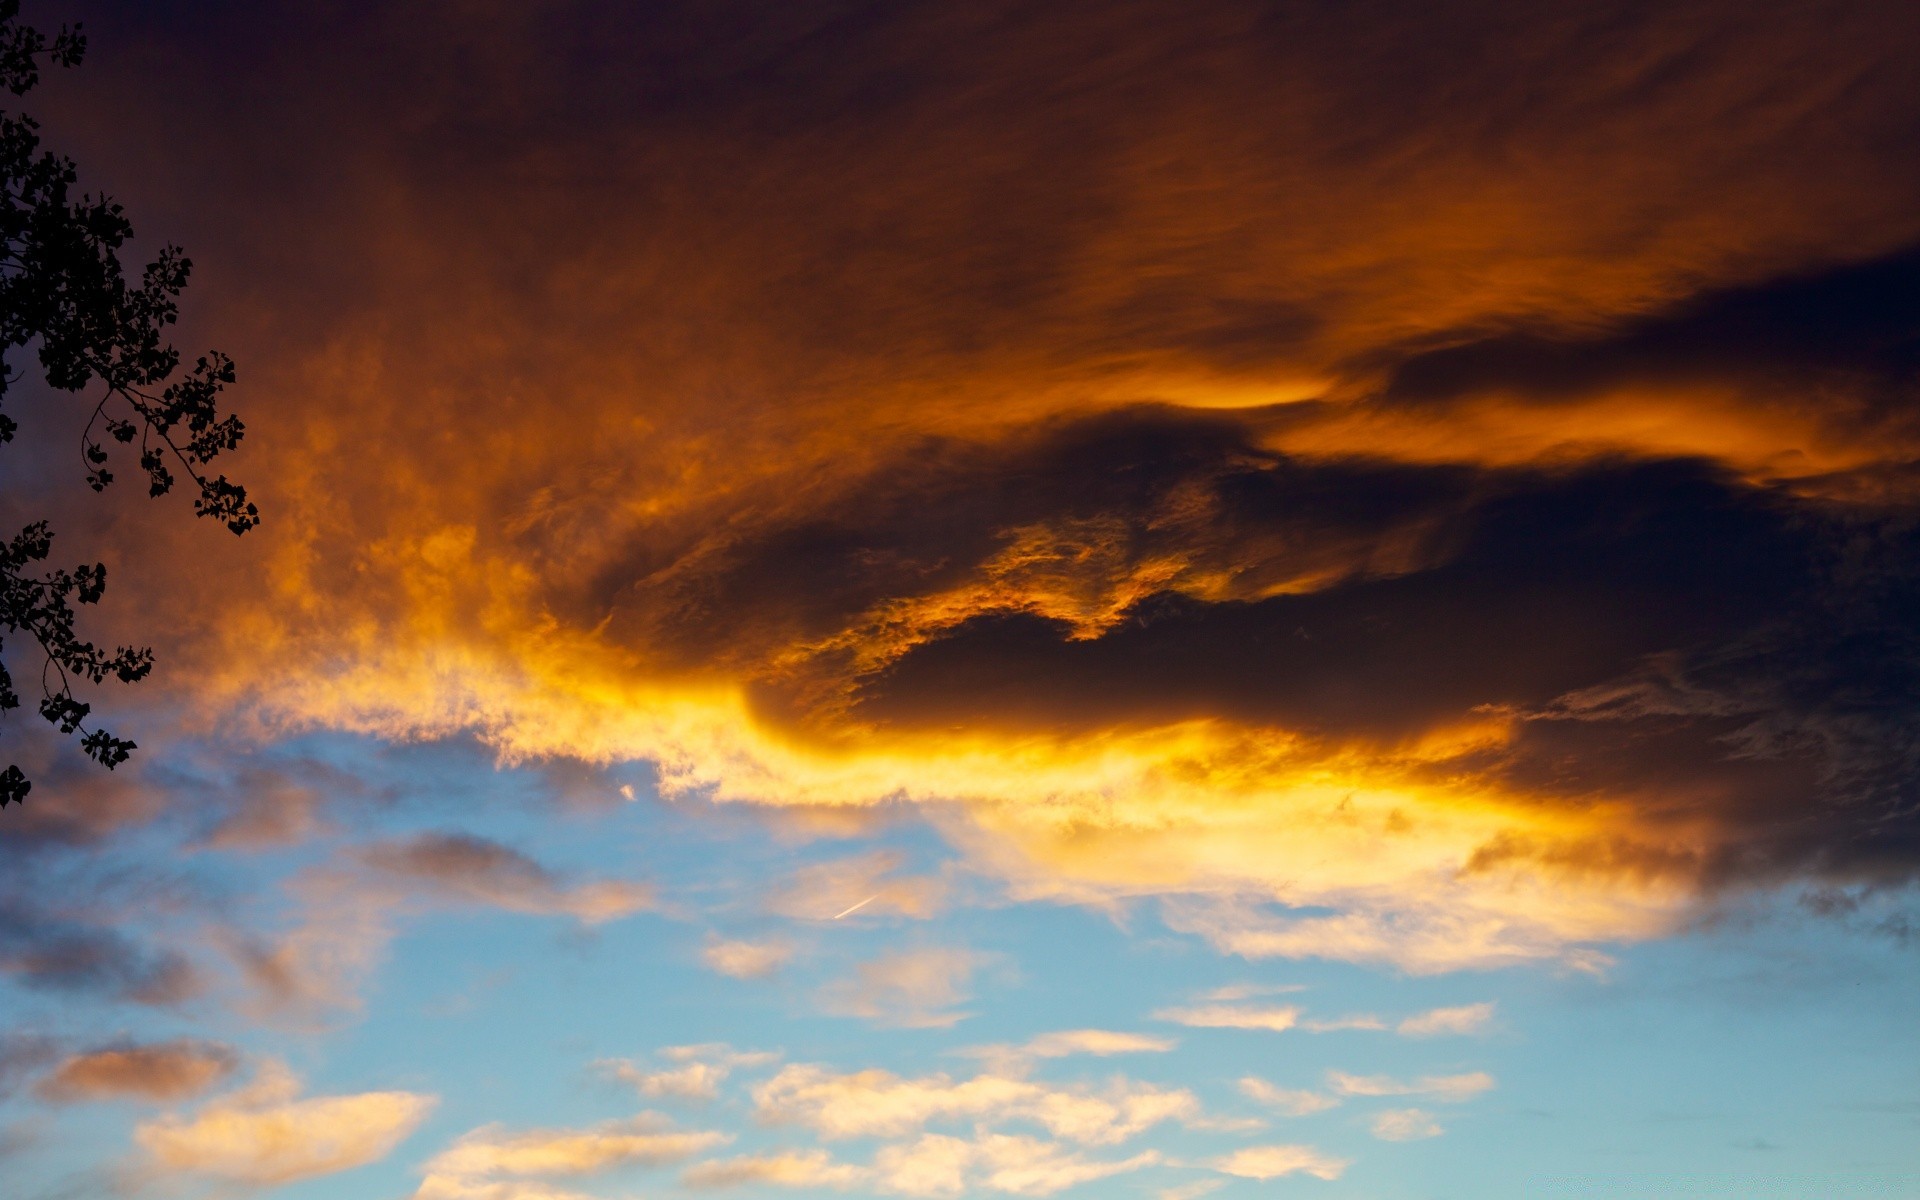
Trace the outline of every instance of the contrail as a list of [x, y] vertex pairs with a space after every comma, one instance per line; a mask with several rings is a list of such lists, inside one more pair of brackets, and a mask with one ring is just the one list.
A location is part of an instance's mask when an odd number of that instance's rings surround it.
[[838, 920], [858, 910], [877, 898], [881, 894], [875, 893], [837, 914], [831, 919]]

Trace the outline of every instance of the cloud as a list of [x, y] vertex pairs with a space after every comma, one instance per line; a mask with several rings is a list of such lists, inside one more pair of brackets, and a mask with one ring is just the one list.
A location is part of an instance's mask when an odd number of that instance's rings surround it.
[[634, 1087], [642, 1096], [703, 1101], [715, 1098], [721, 1085], [736, 1067], [765, 1065], [776, 1060], [778, 1055], [764, 1052], [738, 1052], [723, 1043], [665, 1047], [658, 1052], [659, 1056], [682, 1065], [662, 1070], [648, 1070], [629, 1060], [603, 1060], [595, 1065], [609, 1076]]
[[358, 1010], [360, 987], [382, 960], [402, 918], [440, 905], [477, 906], [537, 915], [570, 917], [591, 927], [653, 906], [652, 890], [643, 884], [616, 880], [569, 881], [518, 850], [487, 839], [459, 833], [426, 833], [352, 847], [325, 864], [303, 871], [283, 885], [294, 901], [294, 919], [286, 928], [266, 933], [228, 928], [219, 937], [253, 991], [249, 1009], [263, 1019], [306, 1029], [321, 1028], [340, 1013]]
[[955, 1197], [981, 1190], [1026, 1196], [1046, 1196], [1081, 1184], [1144, 1168], [1162, 1160], [1157, 1152], [1149, 1151], [1118, 1161], [1091, 1160], [1053, 1144], [1026, 1137], [983, 1133], [971, 1141], [930, 1133], [909, 1144], [885, 1147], [876, 1155], [874, 1169], [882, 1190], [915, 1197]]
[[695, 1188], [713, 1188], [755, 1184], [789, 1187], [827, 1187], [844, 1188], [869, 1178], [867, 1173], [858, 1168], [834, 1162], [826, 1152], [816, 1150], [743, 1156], [700, 1163], [686, 1169], [681, 1176], [682, 1183]]
[[1422, 1037], [1450, 1034], [1471, 1034], [1483, 1031], [1493, 1018], [1495, 1006], [1491, 1001], [1460, 1006], [1438, 1008], [1403, 1019], [1395, 1028], [1401, 1036]]
[[152, 1102], [175, 1102], [193, 1097], [223, 1082], [238, 1067], [238, 1055], [225, 1045], [182, 1039], [146, 1044], [125, 1043], [67, 1056], [36, 1085], [35, 1092], [42, 1099], [62, 1103], [134, 1098]]
[[1257, 1102], [1280, 1111], [1283, 1115], [1296, 1117], [1307, 1116], [1338, 1106], [1341, 1102], [1339, 1098], [1308, 1090], [1289, 1089], [1276, 1086], [1257, 1077], [1247, 1076], [1239, 1080], [1238, 1087], [1242, 1093]]
[[609, 880], [566, 885], [552, 872], [519, 851], [486, 839], [459, 833], [427, 833], [399, 842], [378, 843], [359, 849], [358, 858], [377, 875], [432, 897], [542, 915], [568, 915], [588, 924], [598, 924], [630, 915], [652, 905], [651, 890], [640, 884]]
[[1156, 1018], [1198, 1028], [1252, 1029], [1278, 1032], [1293, 1028], [1298, 1022], [1300, 1011], [1297, 1007], [1253, 1007], [1216, 1004], [1162, 1009], [1154, 1014]]
[[714, 971], [735, 979], [764, 979], [776, 974], [793, 957], [794, 949], [791, 943], [778, 938], [759, 941], [711, 938], [702, 951], [702, 961]]
[[1243, 1148], [1212, 1162], [1214, 1169], [1229, 1175], [1263, 1181], [1298, 1173], [1308, 1174], [1326, 1180], [1338, 1179], [1351, 1162], [1326, 1155], [1308, 1145], [1271, 1145]]
[[1094, 1029], [1079, 1029], [1041, 1034], [1016, 1049], [1023, 1055], [1040, 1058], [1051, 1058], [1078, 1055], [1108, 1056], [1129, 1053], [1163, 1053], [1173, 1050], [1179, 1044], [1173, 1039], [1135, 1033]]
[[1439, 1136], [1445, 1131], [1429, 1113], [1416, 1108], [1383, 1111], [1377, 1114], [1370, 1123], [1370, 1130], [1376, 1138], [1389, 1141], [1419, 1140]]
[[958, 948], [930, 948], [893, 953], [856, 966], [853, 977], [830, 984], [819, 995], [826, 1012], [907, 1027], [948, 1027], [971, 1015], [952, 1008], [969, 998], [968, 985], [974, 970], [984, 961], [981, 955]]
[[36, 904], [12, 902], [0, 895], [0, 972], [35, 990], [72, 994], [91, 994], [138, 1004], [162, 1007], [176, 1005], [203, 992], [206, 982], [201, 972], [180, 952], [167, 948], [153, 949], [118, 929], [94, 923], [98, 914], [66, 916]]
[[941, 1121], [970, 1121], [984, 1126], [1014, 1120], [1042, 1125], [1053, 1136], [1086, 1145], [1116, 1145], [1159, 1123], [1172, 1120], [1191, 1123], [1202, 1116], [1198, 1102], [1187, 1089], [1166, 1089], [1117, 1077], [1102, 1089], [1086, 1085], [1052, 1086], [989, 1072], [959, 1082], [942, 1073], [909, 1079], [876, 1069], [841, 1075], [817, 1065], [793, 1064], [753, 1089], [756, 1115], [766, 1122], [805, 1125], [827, 1139], [901, 1136]]
[[393, 1091], [299, 1098], [299, 1083], [284, 1067], [270, 1063], [263, 1065], [255, 1082], [240, 1090], [215, 1098], [187, 1115], [172, 1114], [137, 1124], [133, 1135], [155, 1172], [197, 1176], [256, 1186], [273, 1186], [350, 1169], [383, 1159], [418, 1127], [438, 1102], [435, 1096]]
[[426, 1163], [421, 1193], [430, 1195], [450, 1179], [458, 1186], [471, 1186], [474, 1181], [498, 1178], [572, 1177], [595, 1174], [624, 1164], [656, 1165], [681, 1161], [730, 1140], [717, 1132], [680, 1130], [650, 1113], [578, 1129], [538, 1129], [514, 1132], [493, 1124], [469, 1132]]
[[19, 1032], [0, 1033], [0, 1101], [10, 1097], [17, 1082], [23, 1078], [61, 1059], [61, 1043], [56, 1039], [45, 1035]]
[[1374, 1031], [1386, 1029], [1386, 1024], [1380, 1018], [1371, 1014], [1352, 1014], [1341, 1017], [1321, 1019], [1306, 1019], [1300, 1023], [1300, 1027], [1310, 1032], [1320, 1033], [1361, 1030], [1366, 1031]]
[[1410, 1081], [1397, 1080], [1386, 1076], [1358, 1076], [1331, 1070], [1327, 1076], [1329, 1087], [1342, 1095], [1375, 1097], [1390, 1096], [1429, 1095], [1446, 1102], [1463, 1102], [1495, 1087], [1495, 1079], [1484, 1071], [1444, 1076], [1426, 1076]]
[[768, 894], [766, 905], [771, 912], [794, 918], [819, 921], [844, 919], [857, 913], [869, 916], [888, 914], [924, 919], [935, 914], [943, 903], [946, 889], [943, 881], [933, 877], [897, 874], [903, 861], [899, 855], [881, 850], [867, 854], [801, 868], [786, 882]]
[[1095, 1029], [1079, 1029], [1040, 1034], [1021, 1045], [996, 1044], [974, 1047], [957, 1052], [992, 1063], [995, 1070], [1007, 1073], [1018, 1073], [1027, 1069], [1034, 1060], [1083, 1055], [1106, 1057], [1118, 1054], [1170, 1052], [1178, 1045], [1177, 1040], [1135, 1033]]
[[[1788, 880], [1912, 879], [1916, 569], [1909, 371], [1920, 169], [1896, 154], [1920, 115], [1906, 72], [1915, 37], [1902, 6], [1789, 7], [1761, 22], [1726, 4], [1664, 22], [1564, 14], [1507, 0], [1382, 23], [1360, 8], [1284, 14], [1230, 0], [1168, 32], [1148, 6], [1057, 6], [1034, 18], [907, 4], [851, 22], [827, 3], [789, 4], [766, 41], [731, 37], [726, 10], [677, 2], [599, 24], [585, 56], [569, 21], [529, 27], [512, 6], [475, 9], [453, 41], [384, 9], [353, 13], [293, 46], [271, 12], [145, 29], [152, 58], [118, 65], [124, 121], [48, 95], [108, 158], [173, 145], [179, 170], [143, 185], [230, 284], [198, 298], [251, 373], [251, 471], [272, 521], [241, 551], [200, 552], [158, 517], [61, 514], [148, 585], [137, 616], [164, 632], [177, 691], [132, 703], [398, 739], [474, 734], [508, 760], [651, 761], [665, 792], [816, 810], [927, 803], [972, 866], [1023, 896], [1275, 906], [1273, 921], [1191, 921], [1223, 953], [1336, 958], [1420, 971], [1592, 961], [1595, 945], [1663, 935], [1717, 887]], [[634, 899], [561, 890], [500, 859], [474, 882], [433, 877], [440, 896], [595, 917]], [[273, 171], [297, 126], [301, 189]], [[686, 81], [640, 96], [632, 78]]]

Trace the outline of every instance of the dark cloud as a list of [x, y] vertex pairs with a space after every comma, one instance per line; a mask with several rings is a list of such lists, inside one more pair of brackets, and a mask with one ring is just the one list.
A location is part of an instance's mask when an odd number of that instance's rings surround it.
[[188, 960], [177, 952], [151, 949], [114, 930], [66, 918], [20, 901], [0, 901], [0, 971], [24, 986], [39, 990], [162, 1006], [177, 1004], [201, 992], [204, 981]]
[[59, 1059], [61, 1055], [61, 1044], [57, 1040], [43, 1035], [15, 1032], [0, 1035], [0, 1102], [9, 1098], [21, 1081]]
[[96, 1048], [64, 1058], [34, 1089], [40, 1098], [62, 1104], [120, 1099], [138, 1099], [154, 1102], [172, 1102], [190, 1098], [208, 1090], [232, 1074], [240, 1062], [237, 1054], [228, 1046], [189, 1039], [178, 1039], [148, 1044], [125, 1042]]
[[[1693, 851], [1597, 836], [1580, 849], [1495, 840], [1474, 867], [1554, 855], [1570, 868], [1757, 879], [1803, 870], [1901, 877], [1915, 865], [1915, 371], [1920, 368], [1919, 8], [1895, 4], [1423, 4], [903, 3], [538, 4], [500, 1], [401, 8], [300, 4], [90, 5], [94, 86], [45, 90], [50, 130], [206, 266], [194, 300], [243, 364], [252, 471], [270, 519], [242, 556], [75, 506], [151, 600], [100, 617], [157, 622], [185, 693], [211, 705], [411, 738], [473, 727], [518, 752], [729, 763], [753, 757], [703, 724], [687, 744], [621, 723], [692, 679], [798, 743], [854, 754], [897, 735], [1069, 738], [1192, 720], [1383, 753], [1470, 721], [1508, 721], [1508, 739], [1428, 766], [1430, 776], [1569, 811], [1617, 803], [1638, 823], [1710, 830]], [[365, 848], [349, 882], [597, 919], [641, 904], [635, 891], [588, 895], [517, 849], [453, 834]], [[136, 994], [166, 972], [112, 935], [39, 919], [2, 951], [30, 980]], [[247, 803], [206, 802], [217, 845], [283, 844], [317, 827], [324, 777], [243, 778]], [[133, 801], [92, 799], [46, 828], [72, 842], [133, 821]]]
[[[522, 912], [572, 915], [585, 922], [594, 923], [626, 916], [651, 904], [651, 891], [643, 885], [622, 881], [573, 882], [516, 849], [488, 839], [461, 833], [422, 833], [406, 840], [370, 844], [356, 852], [357, 859], [378, 876], [430, 897], [466, 903], [491, 905]], [[349, 879], [331, 885], [350, 894], [357, 885]]]

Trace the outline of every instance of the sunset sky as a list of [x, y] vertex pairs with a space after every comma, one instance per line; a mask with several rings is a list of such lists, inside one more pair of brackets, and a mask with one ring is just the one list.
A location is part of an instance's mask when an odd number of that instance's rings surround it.
[[109, 566], [86, 636], [155, 647], [153, 678], [86, 694], [140, 752], [109, 775], [25, 709], [0, 730], [35, 789], [0, 815], [0, 1195], [9, 1200], [637, 1200], [812, 1197], [1457, 1200], [1920, 1197], [1920, 100], [1920, 6], [1904, 0], [1002, 2], [615, 0], [31, 0], [26, 21], [86, 24], [87, 61], [6, 102], [130, 212], [145, 256], [178, 242], [195, 262], [177, 343], [233, 354], [246, 443], [220, 466], [249, 487], [264, 523], [236, 539], [175, 498], [88, 489], [73, 445], [91, 402], [24, 382], [6, 397], [21, 434], [0, 453], [0, 526], [52, 518], [56, 558]]

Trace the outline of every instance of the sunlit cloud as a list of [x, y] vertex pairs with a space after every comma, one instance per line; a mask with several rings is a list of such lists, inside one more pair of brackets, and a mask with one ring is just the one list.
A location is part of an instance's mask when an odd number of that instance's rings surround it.
[[756, 1184], [784, 1187], [824, 1187], [843, 1188], [868, 1180], [869, 1174], [860, 1168], [836, 1162], [824, 1150], [741, 1156], [699, 1163], [682, 1171], [681, 1182], [692, 1188], [717, 1188]]
[[874, 852], [863, 856], [804, 867], [767, 897], [767, 908], [774, 913], [804, 920], [841, 920], [858, 913], [870, 916], [893, 915], [924, 919], [935, 914], [945, 899], [945, 884], [937, 878], [898, 873], [903, 862], [897, 854]]
[[1289, 1144], [1242, 1148], [1212, 1162], [1214, 1169], [1229, 1175], [1263, 1181], [1295, 1174], [1306, 1174], [1327, 1180], [1338, 1179], [1352, 1162], [1327, 1155], [1310, 1146]]
[[1246, 1006], [1214, 1004], [1162, 1009], [1153, 1014], [1158, 1019], [1198, 1028], [1246, 1029], [1279, 1032], [1294, 1028], [1299, 1022], [1300, 1008], [1292, 1006]]
[[1493, 1018], [1495, 1006], [1491, 1001], [1467, 1005], [1439, 1008], [1403, 1019], [1395, 1028], [1400, 1035], [1410, 1037], [1426, 1037], [1451, 1034], [1472, 1034], [1484, 1031]]
[[595, 1064], [596, 1068], [608, 1077], [631, 1086], [643, 1097], [706, 1101], [717, 1097], [720, 1088], [736, 1068], [762, 1066], [777, 1060], [778, 1055], [767, 1052], [740, 1052], [724, 1044], [708, 1044], [664, 1047], [657, 1052], [659, 1057], [680, 1065], [661, 1069], [649, 1069], [630, 1060], [610, 1059]]
[[981, 1134], [970, 1140], [928, 1133], [910, 1144], [885, 1147], [875, 1157], [875, 1172], [884, 1191], [916, 1197], [958, 1197], [978, 1190], [1025, 1196], [1047, 1196], [1081, 1184], [1144, 1168], [1161, 1161], [1161, 1154], [1151, 1150], [1117, 1161], [1092, 1160], [1058, 1145], [1018, 1135]]
[[793, 1064], [752, 1090], [757, 1115], [764, 1121], [805, 1126], [830, 1139], [904, 1136], [934, 1122], [968, 1121], [984, 1125], [1016, 1120], [1041, 1125], [1055, 1136], [1086, 1145], [1114, 1145], [1164, 1121], [1192, 1122], [1202, 1116], [1197, 1099], [1187, 1089], [1169, 1089], [1116, 1077], [1105, 1086], [1043, 1084], [1020, 1078], [986, 1073], [959, 1081], [942, 1074], [907, 1079], [879, 1069], [840, 1074], [816, 1065]]
[[1238, 1080], [1238, 1087], [1242, 1094], [1287, 1116], [1297, 1117], [1308, 1116], [1338, 1106], [1342, 1101], [1337, 1097], [1309, 1090], [1279, 1087], [1257, 1077], [1248, 1076]]
[[1342, 1095], [1373, 1097], [1429, 1095], [1446, 1102], [1461, 1102], [1469, 1100], [1495, 1087], [1495, 1079], [1484, 1071], [1442, 1076], [1426, 1076], [1411, 1080], [1398, 1080], [1385, 1076], [1358, 1076], [1332, 1070], [1327, 1077], [1329, 1088]]
[[272, 1186], [343, 1171], [385, 1158], [420, 1125], [438, 1102], [435, 1096], [392, 1091], [301, 1098], [299, 1082], [283, 1067], [271, 1062], [263, 1064], [255, 1081], [240, 1090], [218, 1097], [187, 1114], [171, 1114], [137, 1124], [133, 1137], [145, 1153], [151, 1170], [162, 1175], [198, 1177], [257, 1186]]
[[830, 1014], [863, 1018], [879, 1023], [911, 1027], [936, 1028], [954, 1025], [971, 1015], [954, 1007], [968, 1000], [970, 979], [984, 958], [966, 949], [933, 947], [890, 954], [857, 965], [852, 976], [829, 985], [820, 993], [821, 1005]]
[[421, 1200], [462, 1200], [500, 1195], [517, 1200], [549, 1195], [564, 1196], [576, 1193], [554, 1190], [547, 1181], [554, 1179], [576, 1179], [628, 1165], [660, 1165], [684, 1161], [730, 1140], [728, 1135], [711, 1131], [683, 1130], [650, 1113], [632, 1118], [605, 1122], [583, 1128], [512, 1131], [495, 1124], [470, 1131], [424, 1164], [422, 1182], [415, 1195]]
[[36, 1085], [35, 1092], [40, 1098], [63, 1103], [117, 1099], [137, 1099], [153, 1102], [175, 1102], [198, 1095], [225, 1080], [239, 1065], [238, 1055], [225, 1045], [182, 1039], [165, 1042], [115, 1045], [65, 1057]]

